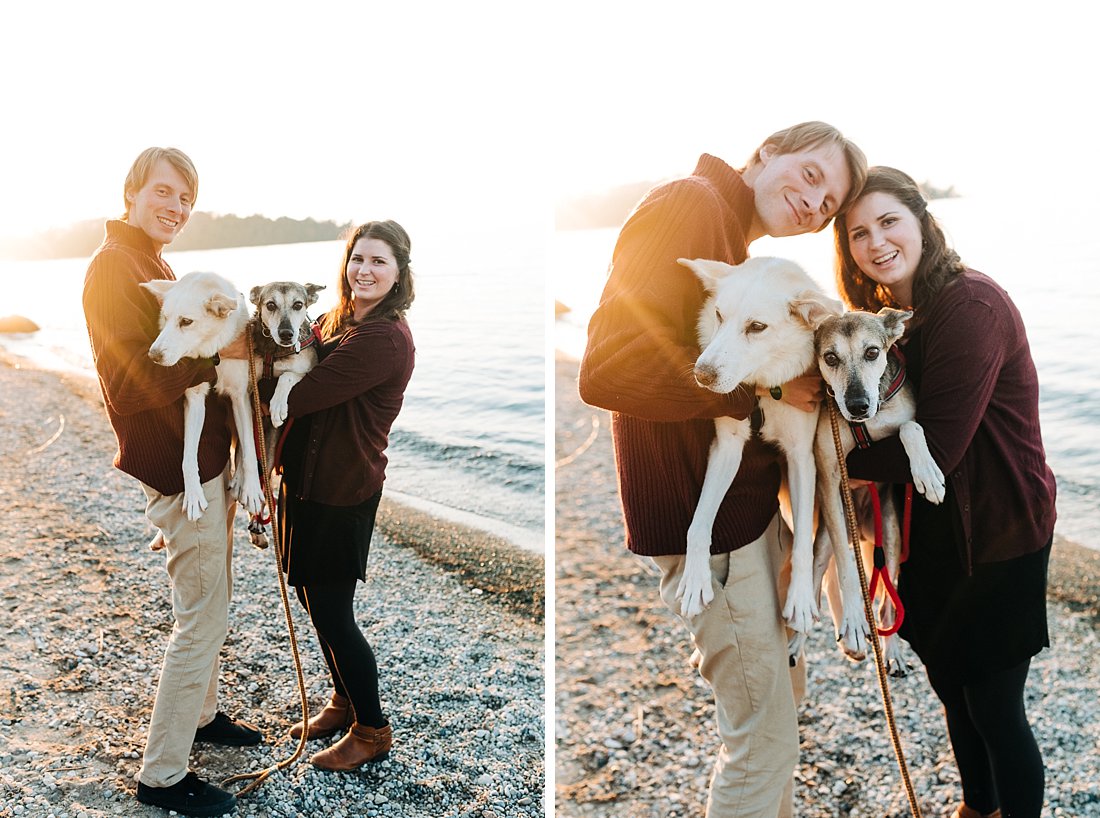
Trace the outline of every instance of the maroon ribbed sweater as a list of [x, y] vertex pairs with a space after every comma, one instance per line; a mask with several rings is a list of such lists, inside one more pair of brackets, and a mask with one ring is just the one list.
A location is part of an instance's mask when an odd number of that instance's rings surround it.
[[[105, 239], [91, 259], [85, 279], [83, 303], [92, 352], [108, 416], [119, 444], [113, 465], [163, 494], [172, 495], [183, 492], [183, 392], [190, 386], [215, 377], [210, 360], [185, 359], [173, 367], [162, 367], [149, 360], [148, 349], [159, 332], [159, 303], [153, 294], [138, 286], [143, 281], [176, 278], [168, 264], [159, 257], [145, 232], [122, 221], [107, 221]], [[200, 478], [204, 482], [221, 474], [228, 460], [230, 440], [225, 402], [213, 395], [207, 399], [205, 423], [200, 440], [198, 459]]]
[[[963, 566], [1004, 561], [1036, 552], [1050, 542], [1056, 519], [1056, 478], [1047, 464], [1040, 426], [1038, 378], [1021, 315], [1005, 290], [987, 275], [969, 269], [942, 290], [924, 310], [920, 324], [906, 335], [905, 348], [908, 375], [917, 388], [916, 419], [924, 430], [931, 453], [948, 480], [946, 504], [954, 510], [958, 553]], [[854, 477], [903, 483], [911, 481], [908, 458], [898, 436], [891, 436], [865, 449], [855, 449], [847, 458], [848, 472]], [[912, 548], [920, 547], [923, 533], [913, 527]]]
[[[755, 211], [753, 194], [738, 172], [713, 156], [703, 154], [693, 175], [655, 188], [633, 211], [619, 234], [601, 301], [589, 324], [588, 344], [580, 366], [579, 389], [585, 403], [612, 410], [612, 428], [628, 548], [638, 554], [652, 556], [686, 553], [686, 534], [701, 490], [716, 416], [748, 417], [755, 396], [748, 389], [721, 396], [696, 385], [691, 372], [700, 350], [696, 338], [696, 322], [705, 291], [693, 272], [677, 263], [677, 258], [705, 258], [737, 264], [747, 259], [747, 233]], [[746, 545], [761, 535], [778, 510], [779, 469], [775, 450], [753, 439], [746, 448], [740, 470], [720, 508], [713, 528], [711, 553], [724, 553]]]

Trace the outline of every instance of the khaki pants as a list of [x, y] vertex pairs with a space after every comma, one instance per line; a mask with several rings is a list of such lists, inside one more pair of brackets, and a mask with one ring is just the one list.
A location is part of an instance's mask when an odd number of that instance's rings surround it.
[[[798, 760], [798, 735], [796, 701], [805, 690], [805, 669], [803, 660], [792, 670], [787, 655], [787, 631], [780, 615], [785, 589], [780, 588], [783, 553], [779, 541], [779, 520], [775, 521], [759, 539], [733, 552], [710, 557], [715, 598], [703, 613], [686, 621], [701, 659], [698, 671], [713, 689], [720, 743], [706, 808], [707, 818], [787, 818], [792, 815], [793, 772]], [[676, 594], [684, 566], [684, 556], [653, 557], [662, 574], [660, 589], [662, 600], [678, 616], [680, 607]]]
[[197, 726], [210, 722], [216, 714], [219, 670], [218, 655], [227, 634], [228, 606], [232, 591], [232, 536], [236, 503], [227, 489], [223, 475], [201, 485], [209, 505], [200, 520], [190, 522], [182, 510], [182, 495], [166, 496], [143, 484], [148, 500], [146, 515], [164, 535], [167, 571], [171, 581], [174, 623], [161, 670], [139, 780], [150, 787], [172, 786], [187, 775], [190, 752]]

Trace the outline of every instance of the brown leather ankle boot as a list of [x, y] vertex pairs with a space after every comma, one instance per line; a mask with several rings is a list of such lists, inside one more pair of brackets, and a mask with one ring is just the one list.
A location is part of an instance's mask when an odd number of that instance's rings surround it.
[[[309, 719], [307, 740], [327, 738], [347, 728], [354, 721], [354, 714], [349, 699], [334, 692], [330, 701], [318, 715]], [[303, 728], [303, 723], [299, 722], [290, 728], [289, 735], [294, 739], [300, 739]]]
[[392, 728], [388, 725], [382, 728], [373, 728], [362, 725], [356, 722], [344, 737], [328, 748], [310, 757], [310, 763], [319, 768], [332, 771], [347, 771], [356, 769], [365, 763], [386, 759], [392, 746]]
[[988, 814], [981, 813], [969, 807], [964, 803], [959, 806], [952, 815], [952, 818], [1001, 818], [1001, 811], [999, 808], [992, 813]]

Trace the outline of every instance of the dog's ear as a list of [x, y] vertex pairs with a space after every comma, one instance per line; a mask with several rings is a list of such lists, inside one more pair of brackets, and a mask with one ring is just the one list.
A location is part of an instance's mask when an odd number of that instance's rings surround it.
[[891, 345], [896, 341], [904, 334], [905, 328], [905, 324], [913, 315], [912, 310], [900, 310], [884, 307], [878, 311], [877, 315], [883, 319], [883, 323], [887, 333], [888, 339]]
[[717, 261], [704, 259], [694, 259], [678, 258], [678, 263], [692, 270], [702, 283], [707, 291], [711, 293], [715, 292], [719, 281], [733, 268], [729, 265]]
[[840, 302], [818, 293], [810, 292], [804, 292], [791, 302], [790, 306], [792, 315], [802, 320], [806, 325], [815, 330], [828, 318], [844, 314], [844, 305]]
[[250, 291], [249, 300], [254, 305], [259, 306], [260, 298], [263, 290], [263, 286], [254, 286]]
[[237, 307], [237, 300], [223, 294], [214, 294], [209, 297], [204, 305], [207, 312], [219, 319], [223, 319]]
[[151, 280], [153, 281], [143, 282], [138, 285], [144, 288], [153, 294], [159, 302], [163, 304], [164, 299], [176, 282], [171, 280]]
[[307, 306], [315, 303], [318, 299], [317, 293], [321, 290], [326, 289], [326, 285], [319, 285], [308, 283], [304, 285], [307, 295]]

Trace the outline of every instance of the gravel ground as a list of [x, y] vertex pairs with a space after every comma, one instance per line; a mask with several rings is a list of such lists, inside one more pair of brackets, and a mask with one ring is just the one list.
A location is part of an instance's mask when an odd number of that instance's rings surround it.
[[[114, 444], [95, 386], [80, 378], [12, 367], [13, 359], [0, 355], [0, 656], [0, 817], [165, 816], [164, 810], [140, 805], [132, 795], [160, 665], [172, 621], [164, 557], [144, 547], [152, 532], [143, 515], [144, 497], [136, 481], [110, 467]], [[544, 707], [543, 564], [540, 556], [519, 551], [491, 537], [384, 501], [367, 581], [357, 594], [357, 614], [380, 660], [382, 701], [396, 733], [391, 758], [362, 772], [333, 774], [315, 770], [302, 758], [239, 801], [236, 815], [249, 816], [542, 816], [544, 812]], [[302, 713], [273, 554], [251, 547], [239, 513], [230, 630], [223, 656], [222, 708], [258, 725], [266, 737], [262, 746], [237, 750], [202, 744], [193, 749], [191, 767], [214, 782], [290, 758], [297, 745], [284, 734]], [[294, 597], [290, 599], [310, 705], [315, 713], [328, 697], [327, 675], [309, 623]], [[314, 741], [307, 754], [329, 743]]]
[[[582, 405], [576, 393], [576, 363], [559, 358], [556, 368], [556, 570], [555, 759], [556, 815], [560, 818], [667, 818], [702, 815], [717, 739], [710, 690], [689, 665], [690, 648], [683, 625], [659, 602], [656, 569], [625, 551], [607, 413]], [[1052, 555], [1049, 609], [1053, 646], [1036, 657], [1029, 680], [1026, 706], [1047, 766], [1047, 816], [1100, 817], [1100, 676], [1098, 658], [1100, 552], [1059, 539]], [[801, 759], [795, 774], [796, 815], [805, 818], [909, 816], [910, 810], [888, 735], [873, 663], [847, 663], [832, 643], [831, 625], [816, 627], [806, 654], [810, 657], [808, 693], [800, 711]], [[958, 780], [939, 706], [911, 650], [908, 657], [917, 670], [890, 684], [896, 718], [921, 812], [929, 818], [948, 815], [959, 799]]]

